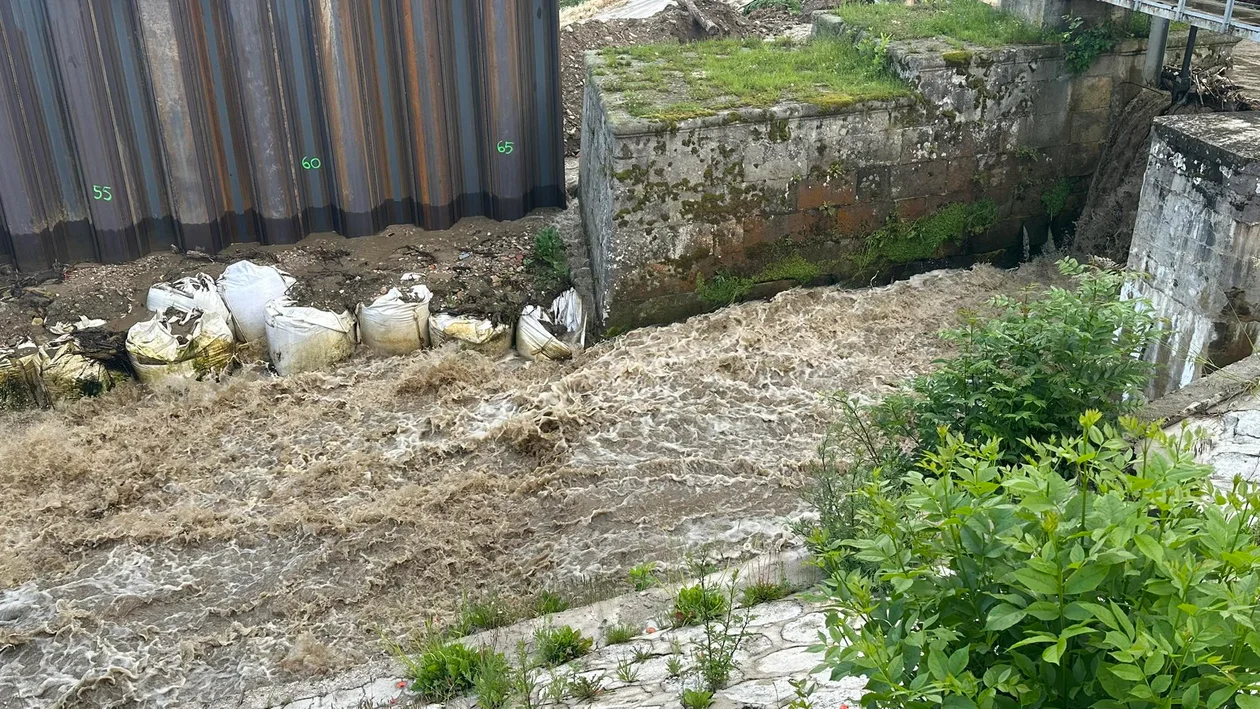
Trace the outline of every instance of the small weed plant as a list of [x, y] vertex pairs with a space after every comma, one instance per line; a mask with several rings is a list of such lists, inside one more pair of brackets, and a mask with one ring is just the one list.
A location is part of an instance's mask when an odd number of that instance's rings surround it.
[[949, 433], [909, 471], [892, 480], [877, 475], [859, 490], [867, 534], [844, 543], [874, 569], [837, 574], [826, 586], [834, 606], [823, 648], [834, 678], [862, 674], [868, 679], [862, 706], [924, 709], [928, 707], [1153, 709], [1159, 707], [1260, 708], [1260, 545], [1260, 489], [1238, 478], [1226, 491], [1213, 486], [1210, 468], [1194, 462], [1191, 434], [1166, 435], [1158, 426], [1126, 417], [1117, 424], [1105, 423], [1102, 412], [1088, 411], [1078, 417], [1078, 433], [1023, 443], [1023, 461], [1010, 461], [995, 438], [979, 444]]
[[622, 658], [617, 661], [616, 675], [617, 679], [625, 684], [632, 684], [638, 679], [639, 673], [639, 667], [632, 658]]
[[561, 672], [557, 673], [553, 672], [550, 676], [549, 681], [543, 692], [544, 704], [561, 704], [570, 694], [570, 689], [574, 676], [571, 672]]
[[551, 615], [557, 613], [565, 611], [569, 608], [569, 603], [561, 596], [553, 592], [544, 590], [537, 597], [533, 605], [533, 609], [536, 615], [541, 616]]
[[675, 627], [680, 627], [708, 622], [719, 618], [729, 612], [730, 601], [720, 590], [707, 586], [702, 577], [701, 582], [695, 585], [682, 588], [678, 591], [673, 608], [672, 620]]
[[1067, 178], [1061, 178], [1050, 185], [1042, 194], [1042, 201], [1048, 215], [1052, 218], [1057, 216], [1065, 210], [1072, 188], [1072, 181]]
[[737, 665], [735, 655], [748, 637], [747, 627], [752, 618], [748, 611], [735, 611], [735, 605], [738, 574], [734, 572], [724, 590], [708, 588], [703, 578], [698, 586], [708, 598], [714, 595], [723, 600], [718, 611], [707, 615], [703, 620], [704, 632], [695, 642], [693, 649], [693, 670], [706, 690], [714, 692], [725, 687]]
[[549, 288], [558, 289], [568, 285], [571, 279], [571, 274], [568, 262], [566, 246], [558, 229], [552, 225], [537, 232], [529, 265], [539, 279]]
[[580, 701], [588, 702], [592, 701], [604, 693], [605, 689], [603, 685], [603, 676], [583, 675], [578, 675], [570, 679], [568, 690], [570, 695], [574, 698]]
[[658, 571], [658, 565], [653, 562], [644, 562], [636, 565], [629, 570], [629, 577], [635, 591], [643, 591], [659, 585], [660, 581], [656, 574]]
[[647, 644], [643, 644], [632, 647], [632, 660], [636, 663], [643, 663], [653, 658], [654, 654], [651, 645]]
[[565, 625], [557, 627], [545, 626], [537, 628], [534, 635], [536, 653], [539, 661], [546, 666], [556, 666], [581, 657], [589, 652], [593, 645], [593, 640], [582, 635], [580, 631], [570, 626]]
[[817, 684], [806, 678], [799, 679], [789, 679], [789, 684], [793, 690], [793, 698], [785, 707], [785, 709], [814, 709], [814, 705], [812, 697], [817, 688]]
[[482, 651], [479, 657], [473, 687], [477, 697], [477, 706], [481, 709], [506, 709], [511, 698], [513, 690], [513, 669], [502, 653]]
[[529, 654], [527, 644], [523, 641], [518, 641], [516, 646], [515, 661], [511, 669], [511, 682], [512, 694], [516, 699], [519, 709], [536, 709], [541, 706], [542, 700], [539, 689], [538, 675], [534, 670], [534, 664]]
[[606, 645], [614, 645], [628, 642], [639, 635], [639, 631], [636, 627], [622, 624], [617, 624], [606, 627], [605, 631], [605, 641]]
[[681, 706], [685, 709], [707, 709], [713, 704], [713, 692], [709, 691], [694, 689], [683, 689], [679, 698]]

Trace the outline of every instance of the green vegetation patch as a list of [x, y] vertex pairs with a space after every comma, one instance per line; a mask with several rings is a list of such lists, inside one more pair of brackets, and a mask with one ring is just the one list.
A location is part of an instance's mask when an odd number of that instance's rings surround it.
[[943, 0], [938, 2], [909, 5], [898, 3], [856, 3], [846, 4], [829, 11], [849, 25], [895, 40], [903, 40], [939, 37], [959, 43], [963, 42], [986, 47], [995, 47], [1014, 44], [1037, 44], [1055, 40], [1051, 36], [1016, 17], [998, 10], [980, 0]]
[[766, 42], [756, 38], [741, 40], [716, 40], [684, 44], [675, 43], [606, 49], [602, 52], [609, 68], [609, 77], [601, 84], [606, 91], [622, 94], [622, 107], [633, 116], [655, 120], [678, 121], [742, 107], [767, 108], [780, 103], [795, 101], [836, 108], [862, 102], [910, 95], [911, 88], [846, 41], [820, 38], [801, 43], [784, 41]]
[[928, 259], [944, 244], [955, 242], [969, 235], [981, 234], [993, 225], [997, 218], [996, 205], [987, 199], [972, 203], [959, 203], [946, 206], [931, 214], [909, 222], [892, 215], [883, 227], [868, 237], [865, 249], [857, 261], [861, 268], [887, 263], [906, 263]]

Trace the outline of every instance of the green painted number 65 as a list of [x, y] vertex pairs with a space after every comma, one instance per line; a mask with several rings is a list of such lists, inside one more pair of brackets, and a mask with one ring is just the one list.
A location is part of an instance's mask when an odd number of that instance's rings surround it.
[[514, 152], [514, 143], [511, 141], [500, 141], [497, 145], [497, 152], [504, 154], [510, 154]]

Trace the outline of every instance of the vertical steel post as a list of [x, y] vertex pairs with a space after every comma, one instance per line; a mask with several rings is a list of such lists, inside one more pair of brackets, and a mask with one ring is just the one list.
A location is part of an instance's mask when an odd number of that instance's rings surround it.
[[1170, 21], [1162, 17], [1152, 16], [1143, 71], [1143, 80], [1149, 86], [1158, 88], [1160, 84], [1166, 49]]

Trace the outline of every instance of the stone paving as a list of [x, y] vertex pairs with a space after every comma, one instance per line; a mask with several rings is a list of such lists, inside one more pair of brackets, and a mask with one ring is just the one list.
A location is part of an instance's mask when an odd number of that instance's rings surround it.
[[[746, 640], [736, 656], [738, 664], [727, 687], [715, 693], [712, 709], [772, 709], [785, 706], [796, 697], [790, 680], [808, 677], [817, 684], [810, 705], [819, 709], [835, 709], [845, 704], [856, 708], [865, 681], [856, 677], [832, 682], [827, 672], [815, 673], [822, 655], [809, 651], [826, 623], [822, 606], [800, 595], [752, 607]], [[603, 688], [594, 699], [582, 700], [570, 697], [559, 703], [544, 703], [539, 706], [602, 709], [679, 709], [683, 680], [670, 676], [669, 665], [675, 647], [681, 646], [683, 667], [692, 667], [690, 653], [694, 643], [704, 635], [701, 626], [647, 632], [625, 643], [600, 648], [576, 661], [553, 669], [536, 671], [539, 693], [557, 677], [588, 677]], [[373, 709], [389, 707], [423, 707], [427, 709], [465, 709], [477, 706], [475, 696], [462, 697], [444, 704], [422, 704], [399, 685], [401, 678], [387, 676], [357, 687], [282, 704], [283, 709]], [[624, 666], [631, 667], [632, 678], [618, 672]], [[695, 688], [694, 680], [688, 680], [687, 688]]]

